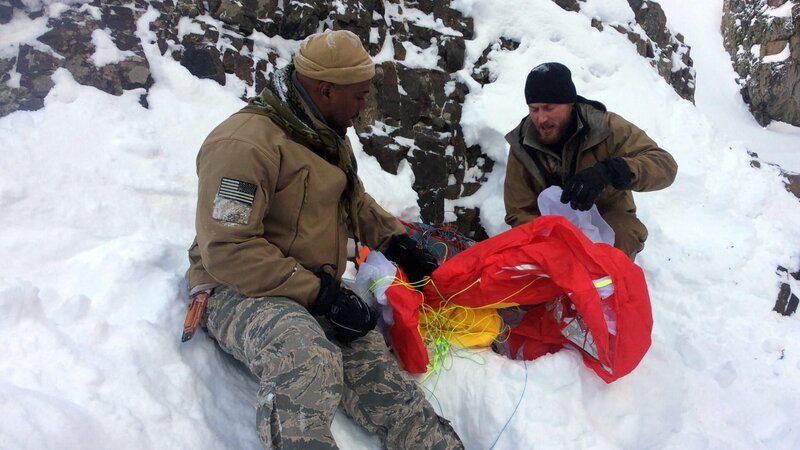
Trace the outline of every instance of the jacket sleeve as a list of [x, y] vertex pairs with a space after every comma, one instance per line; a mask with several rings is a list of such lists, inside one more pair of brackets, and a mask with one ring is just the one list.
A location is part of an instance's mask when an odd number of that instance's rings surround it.
[[[274, 191], [278, 173], [278, 157], [245, 142], [232, 139], [222, 139], [205, 143], [198, 156], [197, 165], [199, 182], [196, 218], [197, 242], [204, 268], [216, 280], [249, 297], [276, 296], [291, 298], [306, 306], [313, 302], [319, 290], [319, 280], [314, 274], [306, 269], [293, 258], [284, 256], [280, 249], [265, 239], [263, 219], [269, 208], [271, 196]], [[252, 199], [245, 197], [243, 202], [233, 202], [220, 196], [220, 188], [223, 178], [255, 190]]]
[[504, 200], [506, 212], [505, 221], [510, 226], [515, 227], [529, 222], [541, 215], [538, 208], [537, 200], [538, 194], [543, 188], [537, 186], [533, 178], [517, 157], [516, 157], [513, 150], [509, 152], [506, 171], [506, 176], [504, 184]]
[[621, 157], [628, 165], [633, 175], [630, 190], [642, 192], [659, 190], [671, 186], [677, 174], [677, 164], [673, 157], [666, 151], [662, 149], [643, 131], [617, 114], [609, 113], [609, 125], [612, 131], [611, 137], [612, 155]]

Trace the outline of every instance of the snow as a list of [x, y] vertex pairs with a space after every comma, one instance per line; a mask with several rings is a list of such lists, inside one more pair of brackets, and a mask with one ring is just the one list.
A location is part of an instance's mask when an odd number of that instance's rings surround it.
[[790, 43], [787, 41], [785, 45], [781, 51], [776, 54], [766, 56], [761, 59], [761, 63], [776, 63], [783, 62], [790, 58], [791, 54]]
[[632, 23], [635, 24], [635, 15], [628, 3], [624, 0], [587, 0], [585, 4], [581, 6], [580, 13], [599, 20], [606, 24], [613, 25], [624, 25]]
[[379, 35], [379, 31], [378, 27], [372, 27], [370, 30], [370, 34], [368, 42], [371, 44], [377, 44], [379, 41], [380, 36]]
[[[82, 4], [78, 11], [87, 12], [94, 20], [99, 21], [102, 19], [102, 13], [99, 7], [94, 6], [87, 4]], [[55, 4], [50, 6], [50, 16], [53, 17], [54, 9], [55, 5], [62, 5], [62, 7], [68, 6], [62, 3], [58, 3], [60, 4]]]
[[[482, 87], [471, 81], [461, 123], [469, 146], [478, 142], [496, 165], [481, 189], [472, 197], [445, 204], [449, 213], [456, 206], [480, 206], [482, 220], [492, 235], [503, 230], [502, 184], [507, 147], [502, 136], [526, 113], [522, 89], [529, 69], [545, 61], [559, 61], [571, 68], [579, 94], [601, 101], [636, 124], [674, 155], [680, 167], [675, 184], [664, 191], [636, 194], [640, 216], [651, 232], [646, 249], [637, 259], [648, 279], [654, 314], [653, 346], [637, 370], [609, 386], [583, 365], [578, 354], [567, 350], [529, 362], [512, 361], [487, 351], [453, 351], [442, 370], [421, 382], [435, 408], [451, 421], [469, 449], [566, 448], [794, 449], [800, 445], [797, 406], [800, 402], [800, 316], [782, 317], [771, 311], [782, 279], [775, 267], [799, 268], [800, 204], [784, 188], [777, 167], [752, 168], [747, 150], [759, 152], [760, 158], [800, 172], [800, 131], [787, 124], [758, 127], [742, 102], [719, 31], [722, 0], [703, 2], [662, 1], [672, 25], [686, 36], [697, 70], [697, 106], [679, 98], [623, 36], [609, 27], [600, 33], [584, 15], [565, 12], [548, 0], [460, 0], [452, 3], [475, 18], [475, 40], [467, 43], [468, 61], [475, 61], [485, 47], [503, 35], [521, 41], [518, 51], [493, 51], [489, 64], [497, 80]], [[245, 104], [238, 98], [247, 88], [229, 78], [225, 86], [193, 77], [171, 57], [161, 55], [147, 26], [158, 14], [152, 10], [140, 19], [138, 32], [155, 81], [148, 95], [149, 110], [139, 104], [140, 89], [115, 97], [76, 83], [68, 71], [59, 69], [43, 109], [0, 117], [0, 210], [0, 346], [5, 350], [0, 362], [0, 447], [19, 449], [61, 448], [70, 449], [258, 449], [253, 404], [257, 383], [201, 333], [186, 345], [178, 342], [184, 314], [186, 251], [193, 237], [196, 194], [195, 155], [207, 132]], [[410, 165], [403, 162], [396, 176], [380, 171], [377, 161], [364, 153], [350, 130], [365, 188], [389, 211], [412, 221], [419, 213]], [[332, 428], [341, 449], [378, 449], [380, 443], [339, 413]], [[18, 16], [0, 28], [2, 50], [42, 33], [42, 23]], [[256, 43], [290, 52], [297, 44], [264, 37]], [[622, 8], [617, 0], [595, 6], [603, 13]], [[458, 78], [470, 81], [468, 66]]]
[[419, 10], [406, 5], [402, 5], [393, 3], [385, 3], [385, 12], [384, 17], [388, 24], [392, 21], [399, 22], [409, 22], [419, 27], [432, 29], [445, 36], [463, 36], [461, 33], [443, 24], [442, 20], [426, 14]]
[[708, 1], [701, 7], [686, 8], [685, 2], [678, 0], [661, 0], [660, 2], [671, 24], [685, 36], [685, 41], [691, 48], [691, 55], [695, 65], [697, 81], [696, 101], [697, 109], [731, 142], [757, 153], [762, 161], [777, 164], [789, 171], [800, 174], [800, 128], [787, 125], [762, 127], [754, 119], [739, 95], [740, 86], [735, 83], [737, 75], [723, 46], [720, 31], [723, 0]]
[[393, 44], [393, 36], [387, 31], [384, 41], [379, 52], [372, 58], [376, 65], [381, 64], [385, 62], [394, 60], [395, 56]]
[[767, 7], [764, 11], [765, 14], [772, 17], [783, 18], [792, 18], [792, 11], [795, 5], [794, 1], [786, 1], [786, 2], [776, 7]]
[[386, 124], [380, 121], [375, 121], [371, 127], [370, 133], [362, 133], [360, 136], [365, 138], [371, 135], [382, 136], [388, 137], [392, 133], [398, 129], [398, 128]]
[[197, 22], [188, 17], [181, 17], [178, 23], [177, 32], [178, 30], [177, 37], [178, 41], [182, 41], [184, 37], [188, 34], [193, 34], [202, 35], [205, 33], [201, 25]]
[[135, 56], [135, 53], [131, 51], [122, 51], [116, 46], [109, 30], [95, 29], [92, 33], [92, 44], [96, 47], [94, 52], [89, 59], [94, 63], [96, 67], [100, 68], [106, 65], [116, 63], [123, 61], [129, 57]]
[[405, 58], [399, 62], [409, 68], [416, 69], [428, 69], [441, 70], [437, 68], [437, 62], [439, 58], [438, 53], [438, 47], [435, 45], [431, 45], [427, 48], [423, 49], [410, 42], [402, 42], [401, 45], [405, 48], [406, 52]]
[[393, 137], [393, 140], [402, 147], [405, 147], [409, 149], [409, 151], [414, 150], [421, 150], [415, 143], [414, 139], [404, 137], [400, 136], [395, 136], [397, 137]]
[[49, 46], [38, 41], [37, 38], [49, 30], [46, 17], [41, 17], [34, 19], [30, 19], [27, 15], [14, 9], [14, 14], [12, 20], [5, 24], [0, 24], [0, 58], [9, 59], [17, 56], [20, 44], [24, 44], [32, 46], [38, 50], [47, 52], [52, 51]]

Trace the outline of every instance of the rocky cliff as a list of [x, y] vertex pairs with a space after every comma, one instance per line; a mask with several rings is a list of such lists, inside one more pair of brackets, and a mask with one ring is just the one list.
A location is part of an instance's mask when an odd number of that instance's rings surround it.
[[[138, 88], [142, 105], [147, 106], [147, 92], [154, 82], [143, 44], [156, 44], [159, 52], [171, 56], [196, 76], [224, 84], [239, 78], [247, 86], [241, 97], [252, 96], [263, 88], [274, 69], [287, 64], [300, 39], [323, 28], [348, 29], [359, 35], [378, 64], [374, 95], [355, 128], [367, 153], [376, 157], [384, 170], [395, 173], [403, 160], [412, 166], [423, 221], [436, 225], [455, 220], [459, 229], [477, 240], [485, 236], [476, 208], [445, 211], [445, 201], [473, 195], [494, 165], [478, 146], [466, 146], [459, 123], [462, 105], [469, 89], [452, 74], [466, 68], [481, 85], [494, 81], [488, 62], [493, 51], [512, 52], [519, 43], [504, 39], [489, 45], [477, 61], [465, 61], [465, 43], [473, 38], [473, 19], [450, 7], [449, 1], [349, 0], [307, 0], [303, 2], [271, 0], [184, 0], [166, 1], [148, 0], [51, 3], [34, 0], [0, 0], [0, 23], [21, 20], [47, 31], [0, 55], [0, 116], [19, 110], [37, 110], [53, 84], [51, 76], [57, 68], [67, 68], [77, 81], [115, 95]], [[666, 16], [655, 1], [628, 0], [636, 20], [626, 24], [615, 23], [613, 29], [629, 38], [655, 69], [683, 98], [694, 99], [694, 74], [688, 46], [666, 28]], [[580, 14], [582, 2], [574, 0], [553, 0], [568, 14]], [[592, 26], [602, 30], [607, 25], [592, 19]]]
[[724, 44], [732, 59], [733, 65], [740, 78], [741, 92], [753, 115], [760, 124], [765, 125], [776, 119], [800, 127], [800, 3], [787, 0], [725, 0], [723, 8], [722, 32], [724, 37]]

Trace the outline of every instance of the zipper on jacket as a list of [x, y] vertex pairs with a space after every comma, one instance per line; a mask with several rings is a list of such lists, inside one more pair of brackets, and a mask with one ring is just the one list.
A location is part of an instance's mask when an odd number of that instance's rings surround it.
[[291, 253], [291, 249], [292, 249], [299, 233], [300, 224], [304, 205], [307, 204], [308, 193], [309, 177], [308, 169], [302, 169], [303, 183], [303, 191], [302, 200], [298, 208], [297, 215], [295, 219], [295, 227], [294, 234], [292, 238], [291, 242], [288, 248], [288, 253]]

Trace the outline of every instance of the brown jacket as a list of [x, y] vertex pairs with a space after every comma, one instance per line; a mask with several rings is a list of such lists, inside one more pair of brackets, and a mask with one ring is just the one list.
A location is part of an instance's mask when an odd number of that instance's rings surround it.
[[[346, 266], [346, 244], [349, 236], [339, 200], [346, 183], [344, 172], [291, 139], [265, 115], [239, 111], [223, 122], [207, 137], [197, 157], [197, 171], [199, 182], [196, 222], [197, 235], [189, 251], [190, 263], [187, 278], [190, 289], [207, 284], [224, 284], [249, 297], [278, 296], [291, 298], [306, 306], [312, 304], [319, 290], [319, 280], [313, 273], [329, 263], [340, 277]], [[394, 235], [406, 233], [403, 225], [379, 206], [358, 184], [358, 202], [359, 240], [372, 248], [381, 248]], [[233, 202], [220, 193], [224, 191], [245, 201]]]
[[528, 117], [505, 136], [511, 147], [508, 159], [504, 191], [504, 199], [506, 210], [505, 220], [511, 227], [529, 222], [540, 215], [537, 204], [537, 198], [540, 192], [551, 185], [563, 186], [572, 175], [601, 161], [615, 157], [623, 158], [633, 174], [630, 190], [618, 190], [608, 187], [598, 198], [596, 204], [601, 215], [614, 211], [635, 214], [636, 208], [631, 191], [655, 191], [671, 185], [677, 173], [677, 164], [670, 154], [661, 148], [641, 130], [615, 113], [607, 112], [600, 103], [575, 103], [578, 111], [577, 130], [565, 144], [563, 154], [558, 154], [537, 141], [532, 121]]

